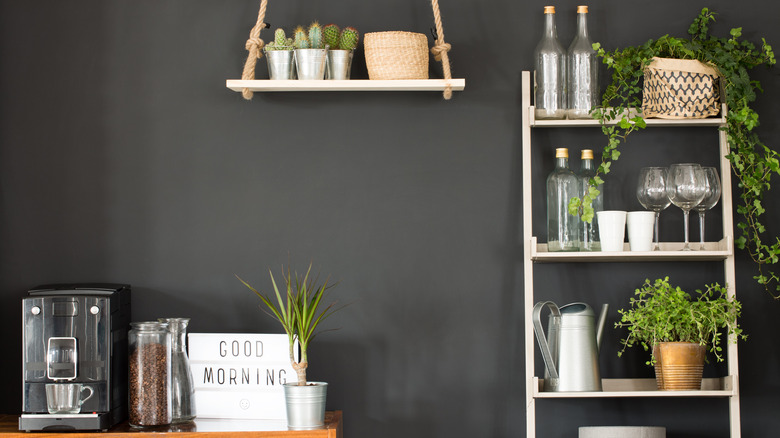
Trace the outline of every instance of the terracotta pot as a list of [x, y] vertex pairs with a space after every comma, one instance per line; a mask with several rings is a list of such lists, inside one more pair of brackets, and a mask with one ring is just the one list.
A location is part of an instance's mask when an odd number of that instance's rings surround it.
[[701, 385], [704, 361], [706, 351], [705, 347], [696, 343], [674, 342], [662, 342], [653, 347], [653, 353], [656, 358], [656, 379], [659, 390], [701, 390]]

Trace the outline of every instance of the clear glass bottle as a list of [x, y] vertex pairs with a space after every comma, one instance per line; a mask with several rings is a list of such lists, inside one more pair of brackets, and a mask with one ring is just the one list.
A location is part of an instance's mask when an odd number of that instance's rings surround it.
[[[594, 212], [594, 216], [591, 222], [580, 221], [579, 251], [600, 251], [601, 247], [599, 237], [597, 222], [595, 213], [599, 211], [603, 211], [603, 184], [596, 187], [601, 193], [592, 201], [592, 205]], [[589, 181], [597, 174], [593, 160], [593, 151], [589, 149], [585, 149], [581, 151], [581, 167], [578, 176], [580, 180], [580, 196], [587, 194], [589, 190]]]
[[557, 37], [557, 30], [555, 22], [555, 6], [544, 6], [544, 12], [545, 22], [543, 35], [534, 52], [535, 72], [535, 118], [540, 119], [564, 119], [566, 114], [566, 92], [565, 88], [566, 82], [566, 54]]
[[568, 162], [568, 148], [556, 148], [556, 166], [553, 172], [547, 177], [547, 213], [548, 233], [547, 242], [549, 251], [579, 251], [578, 240], [579, 236], [580, 220], [578, 216], [568, 214], [568, 205], [571, 198], [580, 196], [579, 191], [579, 179], [575, 173], [570, 170]]
[[598, 62], [596, 53], [588, 34], [587, 18], [588, 6], [578, 6], [577, 13], [577, 33], [567, 52], [567, 85], [566, 89], [568, 98], [567, 115], [569, 119], [586, 119], [591, 117], [590, 112], [598, 103]]
[[128, 366], [128, 400], [129, 422], [131, 426], [137, 427], [158, 426], [172, 424], [171, 395], [171, 336], [165, 323], [149, 321], [150, 322], [131, 322], [131, 329], [128, 334], [129, 349]]
[[159, 318], [160, 322], [167, 323], [171, 338], [171, 352], [172, 408], [172, 423], [181, 423], [193, 420], [196, 416], [194, 400], [194, 385], [186, 349], [186, 337], [189, 318]]

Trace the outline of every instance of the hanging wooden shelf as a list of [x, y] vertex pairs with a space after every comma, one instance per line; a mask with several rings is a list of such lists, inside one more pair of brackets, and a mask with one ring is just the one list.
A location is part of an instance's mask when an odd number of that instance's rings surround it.
[[447, 80], [441, 79], [415, 80], [371, 80], [363, 79], [341, 80], [238, 80], [230, 79], [226, 81], [226, 87], [234, 91], [241, 92], [246, 88], [254, 92], [280, 92], [303, 91], [444, 91], [448, 81], [454, 91], [462, 91], [465, 87], [465, 78]]

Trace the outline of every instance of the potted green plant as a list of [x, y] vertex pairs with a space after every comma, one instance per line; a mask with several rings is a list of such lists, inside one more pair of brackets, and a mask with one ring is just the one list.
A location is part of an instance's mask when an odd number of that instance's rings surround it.
[[346, 27], [341, 30], [337, 24], [329, 24], [323, 27], [323, 38], [328, 50], [327, 72], [326, 77], [331, 80], [345, 80], [350, 79], [350, 73], [353, 54], [359, 40], [359, 33], [354, 27]]
[[324, 79], [326, 69], [327, 55], [327, 47], [323, 38], [322, 27], [319, 23], [315, 21], [306, 29], [302, 26], [297, 26], [294, 31], [294, 42], [296, 63], [298, 79], [305, 80], [320, 80]]
[[770, 187], [770, 179], [773, 174], [780, 174], [780, 157], [777, 152], [764, 145], [754, 130], [759, 124], [759, 118], [752, 106], [761, 87], [759, 82], [749, 76], [750, 71], [761, 65], [771, 66], [775, 64], [775, 57], [771, 46], [763, 38], [760, 48], [742, 38], [742, 28], [731, 29], [729, 38], [717, 37], [710, 34], [710, 26], [715, 20], [715, 13], [704, 7], [688, 28], [689, 38], [680, 38], [667, 35], [648, 41], [642, 45], [607, 51], [597, 42], [593, 45], [598, 55], [611, 71], [611, 80], [604, 92], [601, 105], [590, 114], [600, 122], [603, 132], [608, 138], [596, 176], [591, 179], [589, 192], [581, 198], [573, 198], [569, 205], [569, 213], [581, 216], [582, 220], [589, 222], [593, 219], [592, 201], [599, 193], [596, 187], [604, 182], [602, 177], [610, 172], [610, 167], [620, 156], [619, 146], [633, 132], [646, 126], [642, 114], [631, 110], [642, 107], [644, 71], [655, 57], [697, 60], [714, 67], [720, 75], [728, 111], [723, 129], [726, 133], [730, 149], [727, 157], [739, 184], [741, 205], [736, 208], [742, 218], [737, 225], [741, 235], [734, 241], [738, 249], [746, 249], [758, 267], [758, 273], [754, 278], [776, 298], [780, 298], [780, 277], [767, 269], [780, 260], [780, 240], [764, 237], [765, 230], [761, 217], [765, 211], [761, 201]]
[[[281, 324], [288, 338], [291, 365], [297, 374], [297, 381], [284, 383], [284, 388], [287, 407], [288, 427], [296, 429], [309, 429], [322, 427], [324, 423], [325, 405], [327, 390], [327, 382], [311, 382], [307, 380], [308, 356], [308, 348], [318, 331], [319, 324], [337, 310], [334, 303], [325, 305], [322, 301], [331, 285], [328, 278], [320, 285], [317, 276], [311, 277], [311, 263], [305, 275], [293, 274], [288, 266], [286, 272], [282, 267], [283, 289], [279, 287], [271, 271], [269, 270], [274, 291], [273, 295], [261, 293], [241, 278], [236, 276], [242, 283], [256, 294], [262, 302], [261, 308]], [[296, 349], [300, 350], [300, 360], [296, 361]]]
[[[707, 349], [714, 355], [717, 361], [723, 361], [721, 332], [728, 337], [728, 342], [735, 342], [739, 339], [747, 339], [737, 321], [741, 313], [741, 303], [728, 295], [727, 289], [715, 283], [706, 286], [704, 291], [698, 290], [696, 299], [679, 287], [670, 284], [669, 277], [651, 282], [648, 278], [629, 301], [630, 309], [617, 311], [621, 316], [615, 327], [628, 329], [628, 336], [620, 341], [623, 347], [618, 353], [619, 357], [628, 348], [638, 344], [647, 351], [652, 349], [653, 353], [647, 364], [656, 366], [656, 377], [659, 389], [700, 389], [705, 353]], [[694, 363], [682, 365], [678, 362], [680, 357], [695, 359]], [[681, 370], [693, 371], [693, 376], [681, 374]], [[682, 353], [674, 352], [681, 349]]]
[[286, 36], [285, 31], [281, 28], [277, 28], [274, 34], [274, 41], [264, 46], [264, 50], [268, 65], [270, 80], [287, 80], [294, 79], [294, 51], [293, 39]]

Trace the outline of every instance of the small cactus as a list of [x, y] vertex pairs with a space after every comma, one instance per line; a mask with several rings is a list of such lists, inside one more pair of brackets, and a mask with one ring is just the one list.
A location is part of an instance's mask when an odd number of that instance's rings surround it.
[[339, 48], [343, 50], [353, 50], [357, 47], [359, 38], [359, 33], [355, 28], [351, 27], [347, 27], [342, 30], [339, 39]]
[[284, 30], [280, 28], [275, 31], [275, 37], [274, 41], [266, 45], [265, 48], [267, 50], [290, 50], [293, 48], [292, 39], [286, 37]]
[[275, 32], [274, 37], [274, 45], [278, 48], [282, 47], [286, 45], [287, 39], [285, 32], [282, 28], [278, 28]]
[[302, 26], [298, 26], [294, 32], [294, 45], [296, 49], [306, 49], [310, 48], [310, 43], [306, 32]]
[[339, 44], [340, 28], [335, 24], [329, 24], [325, 26], [324, 25], [322, 33], [325, 44], [331, 49], [334, 50], [339, 48]]
[[309, 26], [308, 31], [308, 37], [311, 48], [316, 49], [320, 49], [324, 47], [322, 37], [322, 29], [318, 22], [315, 21]]

